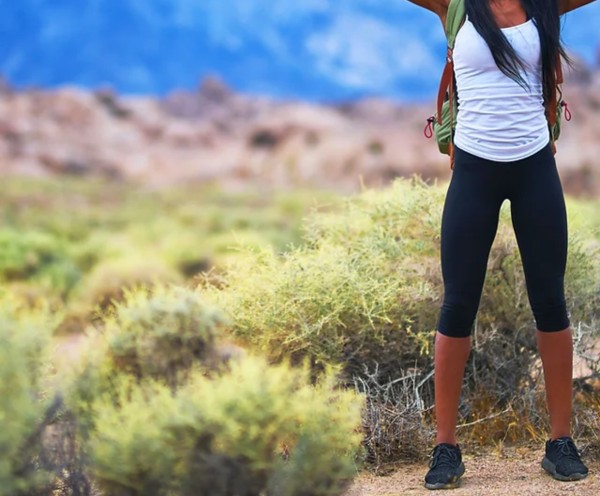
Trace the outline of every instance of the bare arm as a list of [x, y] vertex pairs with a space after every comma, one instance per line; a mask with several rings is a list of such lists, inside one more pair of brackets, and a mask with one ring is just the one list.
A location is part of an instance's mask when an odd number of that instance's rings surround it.
[[591, 3], [596, 0], [559, 0], [559, 11], [561, 15]]
[[[449, 4], [451, 0], [408, 0], [412, 3], [431, 11], [435, 13], [439, 16], [441, 20], [443, 25], [445, 25], [446, 18]], [[585, 1], [583, 0], [571, 0], [574, 1]], [[592, 1], [594, 0], [587, 0]]]

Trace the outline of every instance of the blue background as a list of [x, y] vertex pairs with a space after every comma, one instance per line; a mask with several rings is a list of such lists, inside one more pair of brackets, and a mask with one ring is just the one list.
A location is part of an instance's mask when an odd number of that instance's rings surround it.
[[[26, 0], [0, 0], [0, 71], [13, 85], [53, 87], [72, 84], [93, 88], [108, 86], [125, 93], [162, 95], [176, 89], [195, 89], [204, 75], [216, 74], [239, 91], [269, 95], [275, 97], [332, 101], [371, 95], [391, 97], [402, 100], [421, 100], [433, 97], [444, 56], [444, 37], [441, 24], [435, 15], [404, 0]], [[596, 2], [565, 17], [564, 38], [570, 50], [591, 64], [596, 64], [600, 45], [600, 3]]]

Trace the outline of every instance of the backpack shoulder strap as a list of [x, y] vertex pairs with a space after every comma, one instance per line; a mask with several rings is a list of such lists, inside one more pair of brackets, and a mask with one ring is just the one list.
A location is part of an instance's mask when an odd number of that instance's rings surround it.
[[[453, 51], [457, 35], [464, 22], [466, 14], [465, 0], [451, 0], [449, 5], [445, 24], [445, 28], [447, 39], [447, 52], [446, 63], [442, 75], [438, 91], [437, 106], [437, 111], [438, 123], [441, 124], [442, 114], [442, 106], [448, 90], [452, 85], [454, 76]], [[452, 97], [451, 93], [449, 96]]]
[[447, 41], [448, 39], [448, 47], [452, 49], [454, 48], [455, 40], [459, 30], [463, 23], [466, 15], [465, 0], [451, 0], [448, 9], [445, 26]]
[[553, 87], [551, 96], [546, 108], [546, 117], [549, 125], [550, 133], [550, 139], [553, 151], [556, 155], [556, 145], [554, 137], [553, 128], [557, 122], [557, 111], [559, 104], [560, 106], [559, 97], [562, 99], [562, 93], [559, 87], [563, 84], [564, 80], [561, 57], [559, 53], [557, 57], [556, 66], [556, 77], [555, 86]]
[[[464, 22], [466, 14], [465, 0], [451, 0], [449, 5], [445, 24], [445, 28], [447, 40], [447, 51], [446, 64], [442, 75], [438, 92], [437, 107], [437, 115], [438, 123], [442, 125], [442, 110], [444, 101], [447, 96], [450, 102], [449, 115], [451, 131], [452, 134], [453, 117], [455, 104], [454, 77], [454, 72], [453, 51], [457, 35]], [[449, 145], [450, 166], [453, 170], [454, 160], [454, 146], [451, 138]]]

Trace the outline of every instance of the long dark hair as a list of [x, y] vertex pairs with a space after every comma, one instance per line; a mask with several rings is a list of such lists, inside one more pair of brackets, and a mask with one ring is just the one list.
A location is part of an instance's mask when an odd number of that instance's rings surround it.
[[[556, 68], [559, 55], [568, 63], [570, 62], [560, 38], [560, 20], [558, 0], [520, 0], [528, 17], [534, 20], [538, 29], [541, 43], [542, 79], [544, 102], [547, 105], [556, 85]], [[527, 86], [520, 71], [524, 68], [524, 64], [515, 51], [496, 23], [488, 0], [466, 0], [466, 10], [470, 20], [490, 48], [494, 59], [498, 67], [503, 73], [523, 86]]]

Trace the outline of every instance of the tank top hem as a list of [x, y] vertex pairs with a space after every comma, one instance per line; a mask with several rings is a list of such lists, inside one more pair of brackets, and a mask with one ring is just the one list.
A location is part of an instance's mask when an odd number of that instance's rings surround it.
[[535, 154], [547, 146], [550, 141], [549, 133], [541, 136], [533, 142], [536, 144], [528, 143], [522, 152], [512, 154], [508, 154], [508, 150], [504, 150], [499, 154], [495, 154], [492, 152], [482, 151], [481, 147], [474, 147], [467, 141], [461, 140], [459, 136], [456, 136], [454, 142], [455, 146], [475, 156], [488, 160], [498, 162], [512, 162], [525, 159]]

